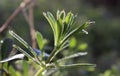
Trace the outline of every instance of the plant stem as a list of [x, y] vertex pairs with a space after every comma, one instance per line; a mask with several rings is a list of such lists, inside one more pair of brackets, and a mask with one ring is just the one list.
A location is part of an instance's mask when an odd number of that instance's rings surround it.
[[45, 67], [41, 67], [37, 72], [35, 75], [36, 76], [42, 76], [43, 71], [44, 72], [46, 68]]
[[52, 62], [52, 60], [59, 52], [69, 46], [67, 45], [63, 47], [58, 46], [60, 47], [55, 47], [50, 55], [51, 56], [47, 59], [46, 64], [48, 64], [51, 60]]
[[51, 56], [47, 59], [46, 64], [50, 62], [54, 57], [56, 55], [56, 51], [59, 50], [55, 47], [50, 55]]

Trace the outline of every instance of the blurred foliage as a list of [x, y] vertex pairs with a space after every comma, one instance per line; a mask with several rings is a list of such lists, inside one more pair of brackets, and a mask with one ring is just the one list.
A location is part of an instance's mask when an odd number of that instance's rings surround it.
[[[120, 47], [119, 48], [120, 42], [120, 37], [119, 33], [120, 33], [119, 27], [120, 29], [119, 23], [120, 25], [120, 9], [119, 11], [120, 5], [120, 1], [118, 0], [51, 0], [50, 2], [46, 0], [36, 0], [35, 6], [34, 9], [35, 29], [43, 34], [44, 37], [49, 39], [50, 41], [48, 42], [53, 42], [53, 39], [52, 30], [48, 28], [50, 27], [43, 16], [42, 17], [42, 12], [47, 11], [55, 12], [55, 11], [59, 9], [59, 10], [63, 9], [66, 11], [71, 11], [77, 14], [78, 14], [78, 22], [76, 23], [81, 24], [86, 20], [93, 20], [97, 23], [94, 25], [92, 25], [87, 29], [89, 33], [88, 35], [81, 35], [83, 36], [76, 35], [76, 37], [72, 39], [71, 40], [71, 44], [69, 48], [70, 52], [72, 53], [74, 49], [74, 52], [81, 51], [88, 51], [88, 53], [87, 57], [81, 58], [78, 60], [75, 59], [70, 61], [69, 63], [72, 62], [81, 62], [90, 60], [88, 61], [95, 63], [96, 63], [97, 67], [96, 66], [94, 73], [93, 71], [85, 70], [77, 70], [79, 69], [72, 70], [72, 69], [68, 72], [68, 76], [70, 75], [72, 76], [76, 75], [93, 76], [107, 76], [112, 75], [119, 76], [120, 72], [119, 73], [120, 63], [119, 65], [120, 61], [119, 62], [120, 57], [119, 53]], [[30, 44], [31, 44], [28, 25], [23, 16], [21, 12], [11, 23], [7, 30], [0, 34], [0, 40], [9, 36], [7, 33], [8, 29], [12, 29], [28, 42]], [[0, 3], [0, 26], [2, 26], [2, 25], [5, 21], [11, 14], [19, 5], [21, 1], [22, 0], [1, 0]], [[63, 51], [58, 57], [60, 57], [63, 55], [67, 55], [68, 53], [67, 51]], [[48, 46], [47, 48], [46, 46], [48, 52], [50, 52], [50, 49], [54, 47], [52, 46]], [[65, 76], [67, 76], [67, 73], [61, 72], [60, 73], [65, 73]], [[51, 45], [50, 43], [47, 44]], [[115, 66], [116, 68], [116, 69], [114, 68]], [[76, 40], [77, 38], [77, 42]]]

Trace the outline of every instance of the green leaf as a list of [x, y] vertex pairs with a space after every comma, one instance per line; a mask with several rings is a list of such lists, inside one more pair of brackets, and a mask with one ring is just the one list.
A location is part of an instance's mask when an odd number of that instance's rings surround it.
[[60, 17], [58, 16], [60, 15], [60, 11], [58, 9], [57, 11], [57, 15], [56, 13], [57, 21]]
[[70, 22], [73, 15], [71, 12], [69, 12], [66, 17], [66, 23], [69, 24], [69, 22]]
[[34, 56], [36, 57], [37, 55], [34, 51], [31, 46], [29, 46], [27, 42], [25, 42], [22, 38], [12, 31], [9, 31], [10, 35], [11, 35], [16, 39], [28, 49], [33, 55]]
[[11, 65], [9, 68], [9, 72], [11, 76], [17, 76], [16, 71]]
[[61, 40], [60, 44], [62, 44], [69, 38], [78, 30], [76, 29], [75, 29], [72, 31], [66, 36]]
[[63, 38], [68, 31], [68, 29], [66, 29], [70, 26], [68, 24], [64, 23], [63, 24], [63, 32], [62, 30]]
[[56, 14], [58, 15], [57, 18], [58, 16], [57, 21], [58, 30], [57, 28], [58, 32], [58, 40], [59, 42], [62, 38], [62, 36], [63, 38], [65, 34], [64, 33], [64, 29], [66, 29], [67, 25], [65, 25], [65, 11], [64, 10], [62, 11], [60, 13], [60, 11]]
[[84, 29], [92, 22], [85, 22], [84, 24], [79, 27], [78, 27], [70, 32], [71, 33], [67, 34], [61, 42], [61, 44], [69, 38], [76, 33], [80, 32], [80, 30], [81, 32], [83, 28]]
[[64, 58], [57, 60], [58, 63], [63, 61], [67, 61], [66, 60], [74, 58], [80, 56], [87, 55], [87, 52], [78, 52], [80, 53], [76, 53], [72, 55], [64, 57]]
[[58, 33], [58, 27], [55, 19], [53, 15], [49, 12], [45, 13], [43, 13], [43, 14], [48, 21], [53, 31], [54, 37], [54, 45], [57, 46], [58, 36], [59, 36]]
[[62, 31], [63, 27], [62, 24], [62, 20], [57, 20], [57, 24], [58, 36], [59, 39], [57, 40], [59, 40], [62, 35]]
[[80, 50], [84, 51], [88, 46], [88, 44], [87, 43], [83, 43], [79, 45], [78, 48]]
[[33, 60], [35, 62], [39, 64], [41, 64], [35, 59], [34, 59], [32, 55], [25, 51], [23, 49], [16, 45], [13, 45], [13, 47], [24, 54], [29, 58]]
[[29, 66], [26, 61], [23, 61], [23, 76], [28, 76], [29, 74], [28, 75], [29, 71]]
[[58, 68], [64, 69], [68, 69], [73, 68], [71, 69], [75, 68], [84, 67], [82, 66], [86, 67], [90, 66], [91, 67], [96, 67], [96, 65], [95, 64], [85, 63], [77, 63], [79, 64], [75, 64], [63, 65], [58, 66]]
[[77, 16], [78, 15], [73, 15], [73, 13], [69, 12], [66, 17], [66, 23], [68, 26], [67, 27], [67, 31], [74, 27], [74, 23], [77, 22], [75, 20]]
[[53, 31], [53, 33], [55, 33], [55, 29], [54, 24], [55, 24], [55, 20], [53, 16], [49, 11], [49, 13], [45, 13], [45, 11], [43, 14], [48, 21]]
[[76, 37], [72, 37], [70, 40], [70, 44], [69, 47], [71, 48], [75, 48], [75, 47], [77, 43], [76, 39], [74, 38]]
[[44, 46], [44, 42], [42, 34], [40, 32], [36, 32], [36, 37], [38, 45], [40, 50], [42, 50]]
[[63, 23], [65, 19], [65, 11], [63, 11], [65, 10], [61, 11], [59, 17], [60, 15], [60, 19], [62, 20]]

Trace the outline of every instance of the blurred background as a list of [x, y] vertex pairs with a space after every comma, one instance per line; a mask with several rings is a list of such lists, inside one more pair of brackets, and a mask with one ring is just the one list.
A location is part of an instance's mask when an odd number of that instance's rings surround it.
[[[34, 29], [42, 33], [44, 37], [48, 40], [48, 45], [45, 46], [50, 47], [54, 46], [53, 45], [53, 35], [50, 26], [47, 21], [43, 15], [43, 12], [51, 11], [56, 17], [56, 11], [59, 10], [64, 10], [67, 12], [71, 11], [73, 13], [78, 15], [77, 20], [77, 24], [80, 25], [84, 22], [89, 20], [91, 21], [95, 21], [95, 24], [90, 25], [87, 30], [90, 33], [87, 35], [83, 34], [79, 35], [77, 35], [71, 39], [71, 43], [69, 48], [68, 49], [69, 52], [64, 51], [58, 55], [58, 58], [65, 56], [63, 55], [67, 55], [80, 51], [84, 51], [88, 52], [88, 55], [71, 60], [71, 62], [75, 63], [78, 62], [87, 62], [96, 64], [96, 68], [90, 68], [84, 69], [80, 68], [74, 69], [70, 69], [64, 72], [60, 72], [60, 74], [57, 73], [53, 76], [81, 76], [79, 75], [86, 76], [119, 76], [120, 74], [120, 34], [119, 36], [120, 30], [120, 0], [35, 0], [33, 10], [33, 21]], [[31, 45], [32, 45], [32, 42], [30, 32], [31, 30], [29, 25], [30, 25], [25, 19], [25, 15], [21, 12], [20, 11], [14, 19], [8, 24], [9, 26], [5, 30], [0, 33], [0, 40], [10, 37], [7, 30], [11, 29], [13, 30]], [[20, 4], [23, 0], [0, 0], [0, 27], [1, 27], [11, 14], [18, 8]], [[29, 11], [27, 6], [24, 10], [28, 13]], [[50, 53], [50, 49], [46, 52]]]

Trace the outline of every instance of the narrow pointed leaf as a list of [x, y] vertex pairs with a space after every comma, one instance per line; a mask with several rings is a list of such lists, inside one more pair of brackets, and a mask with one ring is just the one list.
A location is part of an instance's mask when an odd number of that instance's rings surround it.
[[76, 53], [72, 55], [64, 57], [64, 58], [57, 60], [58, 63], [66, 60], [74, 58], [80, 56], [87, 55], [87, 52], [78, 52], [80, 53]]
[[84, 24], [77, 28], [72, 31], [66, 36], [64, 38], [61, 42], [62, 43], [69, 38], [74, 34], [79, 32], [83, 30], [81, 29], [85, 29], [90, 23], [91, 22], [85, 22]]
[[28, 45], [29, 44], [22, 39], [22, 38], [12, 31], [9, 31], [10, 35], [11, 35], [21, 43], [34, 55], [32, 56], [36, 56], [36, 54], [32, 48], [32, 47]]
[[66, 17], [66, 23], [69, 24], [69, 22], [70, 22], [73, 15], [71, 12], [69, 12]]
[[56, 36], [57, 34], [57, 27], [55, 19], [53, 15], [49, 12], [45, 13], [43, 13], [43, 14], [48, 21], [53, 31], [54, 37], [54, 44], [56, 47], [57, 43], [58, 36]]
[[57, 20], [56, 24], [57, 23], [58, 36], [59, 40], [60, 38], [62, 35], [61, 36], [62, 32], [61, 33], [63, 26], [62, 25], [62, 21], [58, 20]]
[[44, 12], [43, 14], [48, 21], [53, 31], [54, 34], [55, 32], [55, 27], [53, 26], [54, 24], [53, 20], [49, 17], [47, 13]]
[[60, 12], [58, 9], [56, 16], [57, 17], [57, 21], [60, 17], [59, 18]]
[[95, 64], [85, 63], [77, 63], [79, 64], [75, 64], [63, 65], [58, 66], [59, 68], [64, 69], [76, 68], [83, 67], [83, 66], [86, 67], [90, 66], [91, 67], [96, 67], [96, 65]]
[[60, 12], [60, 19], [64, 21], [65, 17], [65, 11], [64, 10]]
[[33, 58], [34, 57], [30, 55], [32, 54], [30, 54], [18, 46], [17, 45], [13, 45], [13, 47], [24, 54], [29, 58]]
[[13, 45], [13, 47], [24, 54], [29, 58], [33, 60], [35, 62], [39, 64], [39, 62], [32, 57], [34, 56], [30, 56], [32, 55], [28, 53], [18, 46], [17, 45]]

